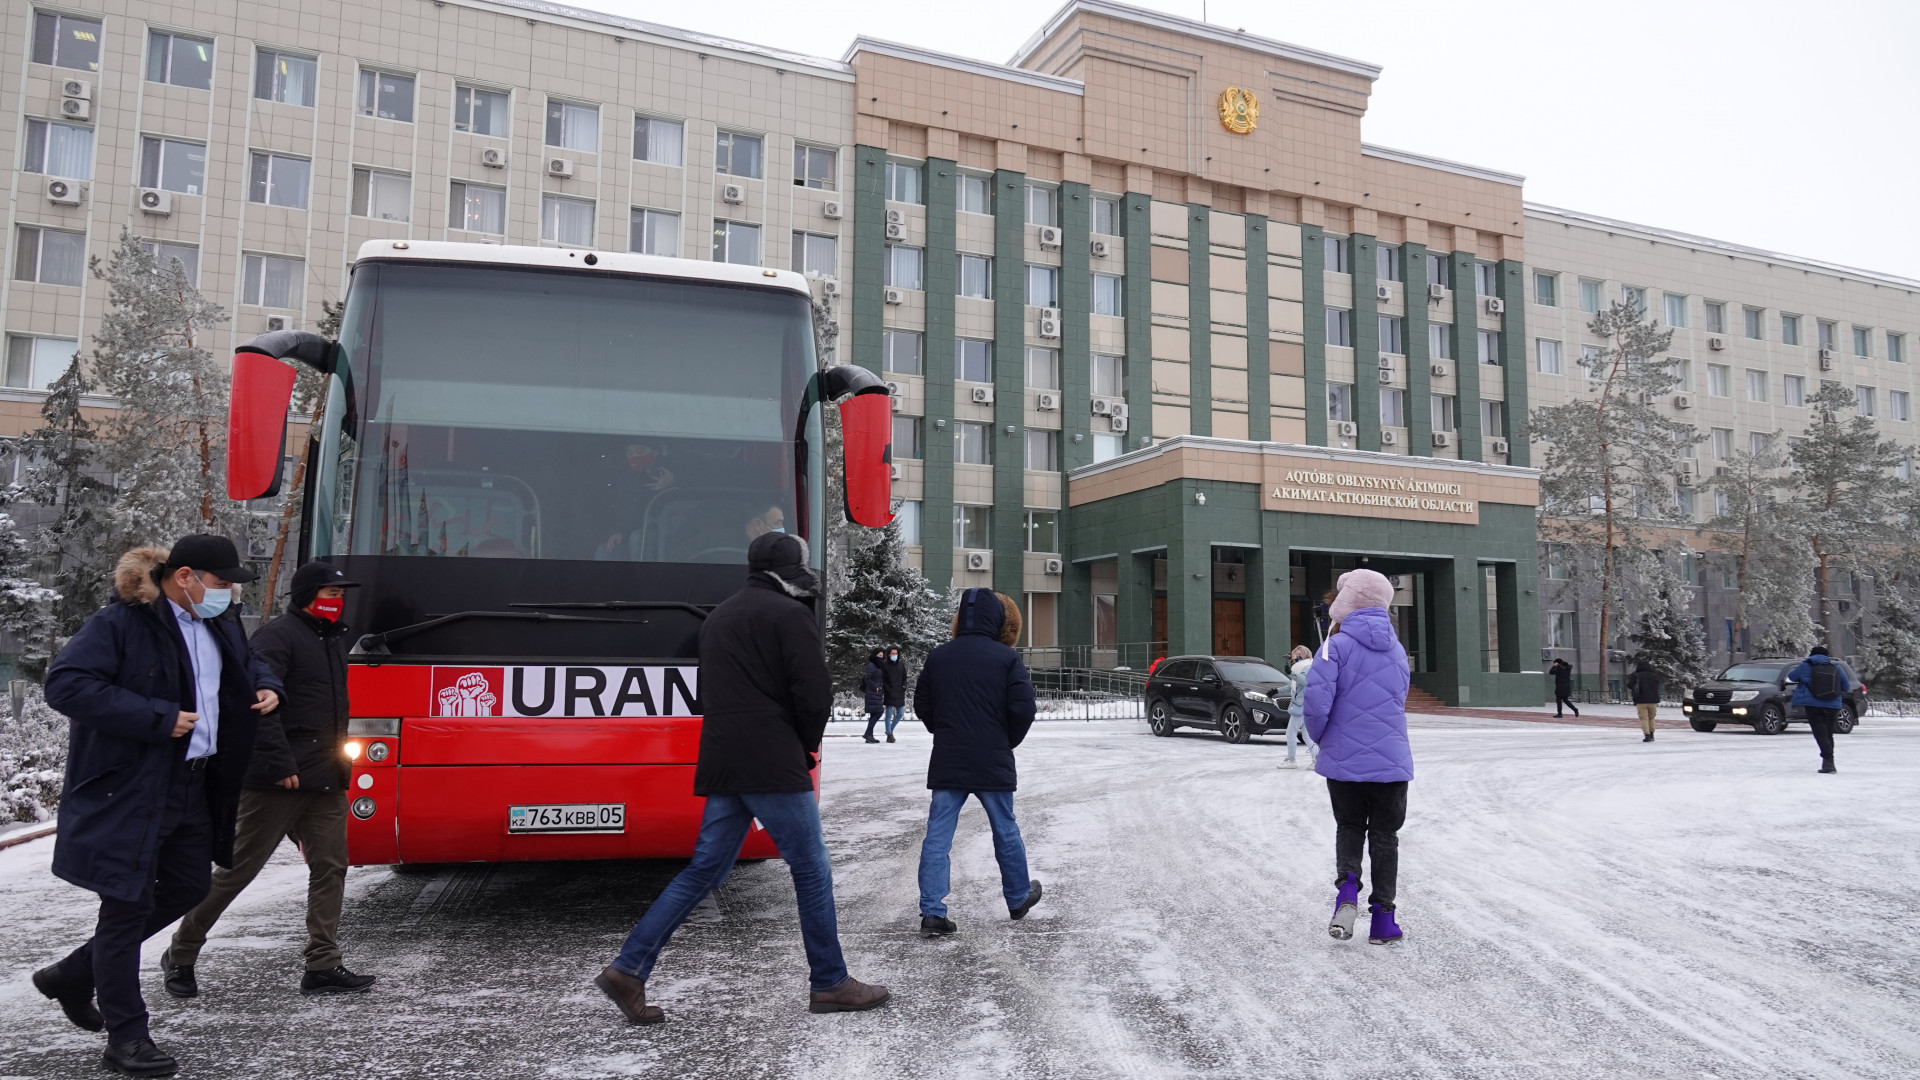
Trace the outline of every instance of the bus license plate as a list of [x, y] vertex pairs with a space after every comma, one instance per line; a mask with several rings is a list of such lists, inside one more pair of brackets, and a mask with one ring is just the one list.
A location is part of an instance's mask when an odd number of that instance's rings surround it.
[[623, 833], [625, 828], [625, 804], [548, 804], [542, 805], [508, 806], [508, 833]]

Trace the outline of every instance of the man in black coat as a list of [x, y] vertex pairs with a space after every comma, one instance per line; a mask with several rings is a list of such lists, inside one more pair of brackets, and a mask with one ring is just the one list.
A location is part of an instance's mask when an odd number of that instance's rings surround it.
[[645, 1002], [645, 983], [662, 947], [695, 906], [725, 881], [755, 820], [766, 830], [788, 865], [794, 882], [804, 945], [810, 965], [810, 1012], [821, 1013], [870, 1009], [890, 999], [886, 988], [865, 984], [849, 976], [838, 940], [830, 864], [823, 837], [812, 773], [832, 705], [832, 688], [814, 607], [818, 590], [804, 539], [770, 531], [749, 543], [747, 586], [711, 611], [699, 630], [700, 687], [703, 722], [693, 793], [708, 799], [692, 860], [647, 908], [617, 957], [594, 981], [634, 1024], [663, 1022], [663, 1010]]
[[348, 860], [347, 841], [349, 760], [346, 754], [349, 712], [347, 676], [348, 628], [340, 622], [346, 588], [357, 586], [332, 564], [316, 560], [300, 568], [292, 579], [289, 611], [257, 631], [250, 644], [287, 689], [287, 705], [262, 721], [239, 803], [233, 867], [215, 871], [208, 896], [183, 918], [162, 961], [167, 992], [182, 999], [197, 996], [196, 960], [215, 921], [263, 868], [283, 838], [291, 836], [299, 845], [309, 870], [306, 967], [299, 992], [306, 995], [366, 991], [375, 980], [344, 968], [337, 938]]
[[1572, 666], [1563, 658], [1556, 658], [1548, 670], [1552, 677], [1555, 697], [1556, 717], [1563, 717], [1565, 709], [1570, 709], [1577, 718], [1580, 714], [1578, 708], [1570, 699], [1572, 679]]
[[1658, 706], [1661, 699], [1661, 678], [1646, 660], [1636, 662], [1636, 670], [1627, 677], [1627, 687], [1636, 709], [1643, 733], [1643, 742], [1653, 742]]
[[277, 709], [283, 686], [250, 649], [232, 602], [232, 585], [254, 579], [229, 539], [193, 534], [168, 549], [139, 547], [120, 558], [113, 581], [119, 598], [95, 613], [52, 661], [45, 684], [47, 702], [70, 719], [70, 744], [52, 868], [57, 877], [101, 895], [95, 936], [59, 962], [33, 974], [34, 985], [84, 1030], [107, 1030], [106, 1067], [127, 1075], [171, 1075], [178, 1064], [153, 1044], [139, 984], [140, 944], [197, 904], [208, 891], [210, 864], [232, 865], [235, 818], [242, 778], [255, 739], [256, 715]]
[[905, 701], [907, 676], [906, 665], [899, 646], [888, 647], [882, 667], [883, 685], [884, 723], [887, 743], [895, 742], [894, 731], [902, 720]]
[[1041, 882], [1029, 879], [1025, 848], [1012, 807], [1017, 778], [1013, 749], [1023, 741], [1036, 716], [1035, 696], [1029, 673], [1011, 644], [1018, 640], [1021, 622], [1018, 607], [1005, 595], [978, 588], [965, 591], [953, 621], [954, 639], [932, 650], [915, 686], [915, 712], [935, 737], [926, 784], [933, 793], [919, 870], [921, 929], [924, 936], [935, 937], [956, 932], [944, 901], [950, 889], [950, 850], [958, 814], [970, 794], [978, 800], [988, 816], [1010, 918], [1021, 919], [1042, 896]]

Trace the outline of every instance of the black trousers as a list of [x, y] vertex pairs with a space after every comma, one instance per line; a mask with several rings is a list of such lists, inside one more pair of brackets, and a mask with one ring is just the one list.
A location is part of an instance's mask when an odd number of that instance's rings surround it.
[[1336, 825], [1336, 884], [1343, 882], [1348, 874], [1360, 875], [1363, 849], [1370, 853], [1372, 889], [1369, 902], [1392, 910], [1397, 888], [1398, 832], [1404, 822], [1409, 782], [1358, 782], [1327, 779]]
[[872, 739], [876, 725], [880, 722], [884, 709], [868, 709], [868, 724], [863, 738]]
[[176, 764], [159, 824], [154, 876], [139, 899], [130, 901], [102, 897], [95, 935], [59, 963], [61, 982], [68, 986], [93, 986], [111, 1044], [148, 1036], [148, 1014], [140, 989], [141, 944], [191, 910], [208, 894], [211, 876], [212, 830], [203, 770], [191, 770]]
[[1839, 713], [1838, 709], [1813, 706], [1805, 706], [1808, 723], [1817, 744], [1823, 761], [1833, 760], [1834, 752], [1834, 727]]
[[1563, 708], [1572, 710], [1575, 716], [1579, 716], [1579, 711], [1570, 698], [1571, 690], [1564, 692], [1556, 691], [1555, 701], [1556, 715], [1561, 715]]

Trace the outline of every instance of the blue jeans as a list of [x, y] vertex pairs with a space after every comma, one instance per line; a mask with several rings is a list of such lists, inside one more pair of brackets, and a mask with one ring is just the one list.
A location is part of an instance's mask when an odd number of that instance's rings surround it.
[[1013, 792], [971, 792], [938, 788], [931, 792], [931, 807], [919, 866], [920, 905], [922, 916], [943, 917], [948, 913], [944, 900], [950, 891], [950, 854], [957, 818], [969, 794], [978, 799], [988, 817], [1002, 879], [1003, 893], [1010, 910], [1025, 902], [1031, 890], [1024, 844], [1013, 812]]
[[1294, 762], [1296, 754], [1296, 735], [1304, 738], [1316, 757], [1318, 753], [1317, 746], [1305, 732], [1303, 713], [1290, 710], [1285, 735], [1287, 755], [1286, 762]]
[[892, 735], [898, 725], [903, 721], [903, 707], [890, 705], [884, 708], [884, 721], [886, 734]]
[[810, 967], [810, 989], [821, 992], [838, 986], [849, 978], [838, 939], [830, 863], [824, 843], [816, 796], [809, 791], [709, 797], [692, 859], [647, 909], [611, 966], [638, 979], [647, 980], [662, 947], [699, 902], [724, 882], [735, 862], [753, 819], [766, 829], [789, 867], [794, 883], [803, 940]]

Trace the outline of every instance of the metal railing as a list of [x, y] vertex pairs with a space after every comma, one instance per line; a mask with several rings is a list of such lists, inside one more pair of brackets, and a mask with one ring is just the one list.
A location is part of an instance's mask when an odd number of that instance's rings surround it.
[[1061, 669], [1118, 669], [1144, 672], [1154, 660], [1167, 655], [1167, 642], [1159, 641], [1093, 645], [1077, 645], [1018, 649], [1030, 670]]

